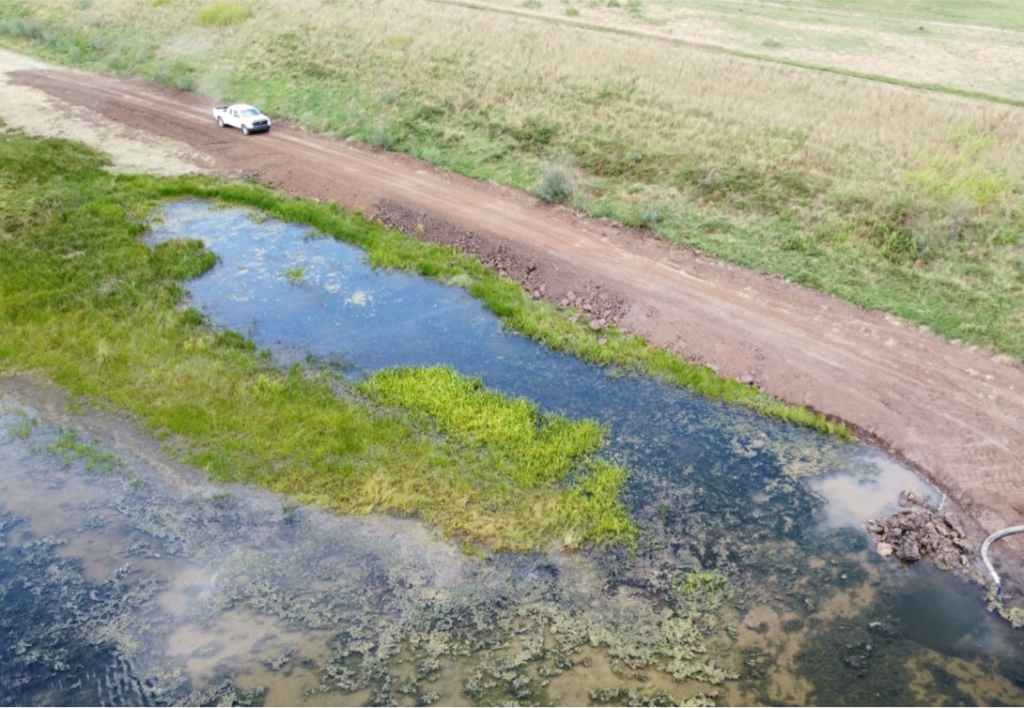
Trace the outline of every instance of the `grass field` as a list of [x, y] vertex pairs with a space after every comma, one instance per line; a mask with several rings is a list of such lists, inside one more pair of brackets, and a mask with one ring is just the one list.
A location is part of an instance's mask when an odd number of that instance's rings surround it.
[[[1024, 15], [1014, 0], [995, 0], [983, 2], [911, 0], [907, 2], [808, 0], [602, 0], [474, 0], [466, 4], [506, 12], [527, 13], [556, 20], [713, 47], [772, 60], [793, 61], [827, 68], [1024, 99], [1024, 57], [1019, 50], [1024, 30]], [[461, 0], [440, 0], [462, 5]]]
[[[415, 154], [441, 167], [561, 198], [593, 215], [608, 216], [751, 267], [773, 272], [864, 306], [892, 312], [948, 338], [1024, 356], [1024, 108], [957, 94], [959, 90], [996, 90], [979, 82], [997, 65], [986, 52], [1020, 39], [1012, 3], [937, 3], [711, 2], [485, 2], [466, 4], [420, 0], [233, 1], [0, 0], [0, 38], [7, 46], [92, 70], [137, 73], [221, 100], [245, 100], [311, 128]], [[964, 70], [978, 82], [948, 81], [950, 91], [930, 91], [692, 46], [688, 40], [904, 80], [906, 68], [959, 66], [944, 47], [947, 39], [987, 60]], [[793, 39], [765, 28], [790, 27], [802, 48], [812, 47], [799, 33], [834, 37], [807, 56], [791, 53]], [[682, 36], [683, 29], [705, 27], [722, 41]], [[900, 48], [895, 54], [876, 51], [881, 34]], [[552, 175], [563, 175], [567, 189], [550, 190]], [[856, 63], [867, 56], [880, 64], [872, 68]], [[616, 31], [573, 25], [590, 22]]]

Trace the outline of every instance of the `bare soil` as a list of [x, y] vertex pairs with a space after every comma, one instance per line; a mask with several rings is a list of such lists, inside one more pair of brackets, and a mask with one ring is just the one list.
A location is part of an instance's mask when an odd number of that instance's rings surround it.
[[[1006, 356], [961, 347], [887, 314], [862, 309], [772, 276], [742, 269], [689, 249], [671, 246], [647, 234], [548, 205], [522, 192], [440, 171], [411, 157], [310, 133], [280, 122], [267, 134], [246, 137], [212, 121], [211, 100], [137, 80], [102, 77], [62, 69], [29, 67], [8, 73], [5, 100], [20, 86], [45, 91], [47, 110], [19, 118], [19, 125], [31, 133], [71, 118], [133, 141], [137, 151], [165, 157], [166, 172], [175, 172], [183, 162], [228, 176], [256, 179], [289, 194], [335, 202], [415, 236], [458, 246], [526, 286], [533, 295], [561, 305], [574, 304], [595, 319], [709, 366], [720, 374], [756, 385], [780, 399], [809, 406], [846, 423], [933, 481], [989, 532], [1024, 521], [1024, 368]], [[1024, 561], [1024, 543], [1007, 540], [1007, 551]], [[15, 55], [0, 54], [0, 70], [20, 68], [4, 61]], [[8, 107], [0, 107], [0, 117], [11, 122]]]

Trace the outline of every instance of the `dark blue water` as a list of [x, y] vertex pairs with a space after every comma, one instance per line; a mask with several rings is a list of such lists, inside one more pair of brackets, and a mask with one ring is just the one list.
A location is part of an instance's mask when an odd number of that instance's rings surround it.
[[351, 378], [390, 366], [450, 365], [466, 376], [480, 377], [487, 387], [535, 401], [544, 410], [575, 418], [595, 418], [610, 427], [610, 455], [629, 468], [672, 479], [693, 470], [727, 467], [725, 485], [742, 495], [751, 470], [792, 471], [785, 468], [809, 464], [812, 475], [846, 468], [863, 470], [864, 446], [842, 445], [809, 430], [771, 421], [739, 407], [729, 407], [644, 378], [610, 372], [547, 349], [522, 336], [510, 332], [463, 289], [404, 273], [370, 269], [361, 250], [326, 238], [314, 238], [307, 227], [270, 221], [257, 224], [241, 210], [212, 210], [198, 203], [167, 204], [164, 222], [154, 230], [153, 241], [182, 237], [201, 238], [222, 260], [209, 274], [187, 284], [194, 304], [219, 326], [241, 332], [262, 348], [270, 348], [282, 362], [301, 361], [309, 354], [328, 361], [343, 362]]

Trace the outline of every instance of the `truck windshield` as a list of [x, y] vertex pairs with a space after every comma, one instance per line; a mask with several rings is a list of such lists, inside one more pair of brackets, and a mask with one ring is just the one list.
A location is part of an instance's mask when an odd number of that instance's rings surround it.
[[253, 116], [261, 114], [256, 108], [250, 108], [239, 111], [239, 115], [244, 116]]

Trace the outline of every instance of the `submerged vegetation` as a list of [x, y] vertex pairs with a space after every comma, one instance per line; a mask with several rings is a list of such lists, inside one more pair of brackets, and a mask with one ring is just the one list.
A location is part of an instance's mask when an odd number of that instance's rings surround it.
[[[590, 564], [564, 554], [498, 554], [483, 564], [419, 533], [406, 520], [333, 517], [309, 508], [280, 505], [279, 499], [237, 486], [223, 488], [183, 478], [167, 479], [145, 461], [128, 456], [123, 469], [137, 484], [88, 471], [89, 446], [42, 422], [27, 441], [7, 434], [25, 412], [0, 403], [0, 461], [0, 471], [14, 499], [38, 499], [31, 511], [16, 515], [0, 503], [0, 567], [6, 592], [0, 606], [0, 628], [12, 641], [0, 644], [0, 688], [12, 704], [260, 705], [264, 703], [473, 704], [579, 705], [590, 691], [609, 700], [628, 693], [635, 704], [652, 695], [659, 705], [707, 705], [733, 676], [719, 664], [700, 618], [683, 617], [627, 596], [608, 596]], [[26, 452], [48, 448], [47, 440], [72, 442], [57, 464], [47, 455]], [[34, 520], [53, 516], [51, 535], [41, 539], [31, 532]], [[81, 542], [103, 553], [81, 556]], [[253, 667], [261, 667], [260, 686], [253, 685]], [[284, 686], [303, 688], [301, 701]], [[240, 618], [248, 628], [241, 639], [237, 631]], [[196, 665], [217, 667], [215, 672], [196, 671]], [[624, 669], [606, 671], [607, 660]]]
[[[305, 127], [410, 153], [443, 168], [520, 187], [545, 199], [653, 231], [659, 235], [929, 327], [944, 337], [1024, 357], [1024, 159], [1019, 136], [1024, 127], [1024, 111], [1014, 99], [986, 100], [970, 93], [899, 86], [900, 68], [951, 67], [948, 61], [920, 62], [930, 49], [929, 28], [935, 21], [979, 51], [1019, 45], [1013, 3], [999, 2], [954, 11], [918, 2], [895, 10], [887, 4], [746, 3], [743, 14], [709, 2], [532, 3], [498, 0], [471, 4], [392, 0], [299, 5], [283, 0], [269, 0], [250, 7], [223, 1], [199, 6], [199, 12], [231, 20], [199, 24], [193, 2], [125, 3], [114, 0], [0, 0], [0, 43], [91, 70], [136, 74], [224, 99], [251, 101]], [[682, 27], [737, 39], [740, 53], [706, 51], [679, 41], [671, 30]], [[894, 39], [912, 44], [915, 62], [887, 53], [877, 82], [857, 63]], [[832, 56], [845, 56], [857, 78], [828, 63]], [[790, 36], [810, 54], [789, 54]], [[812, 59], [831, 66], [826, 72], [807, 68]], [[258, 60], [250, 62], [252, 45], [262, 47]]]

